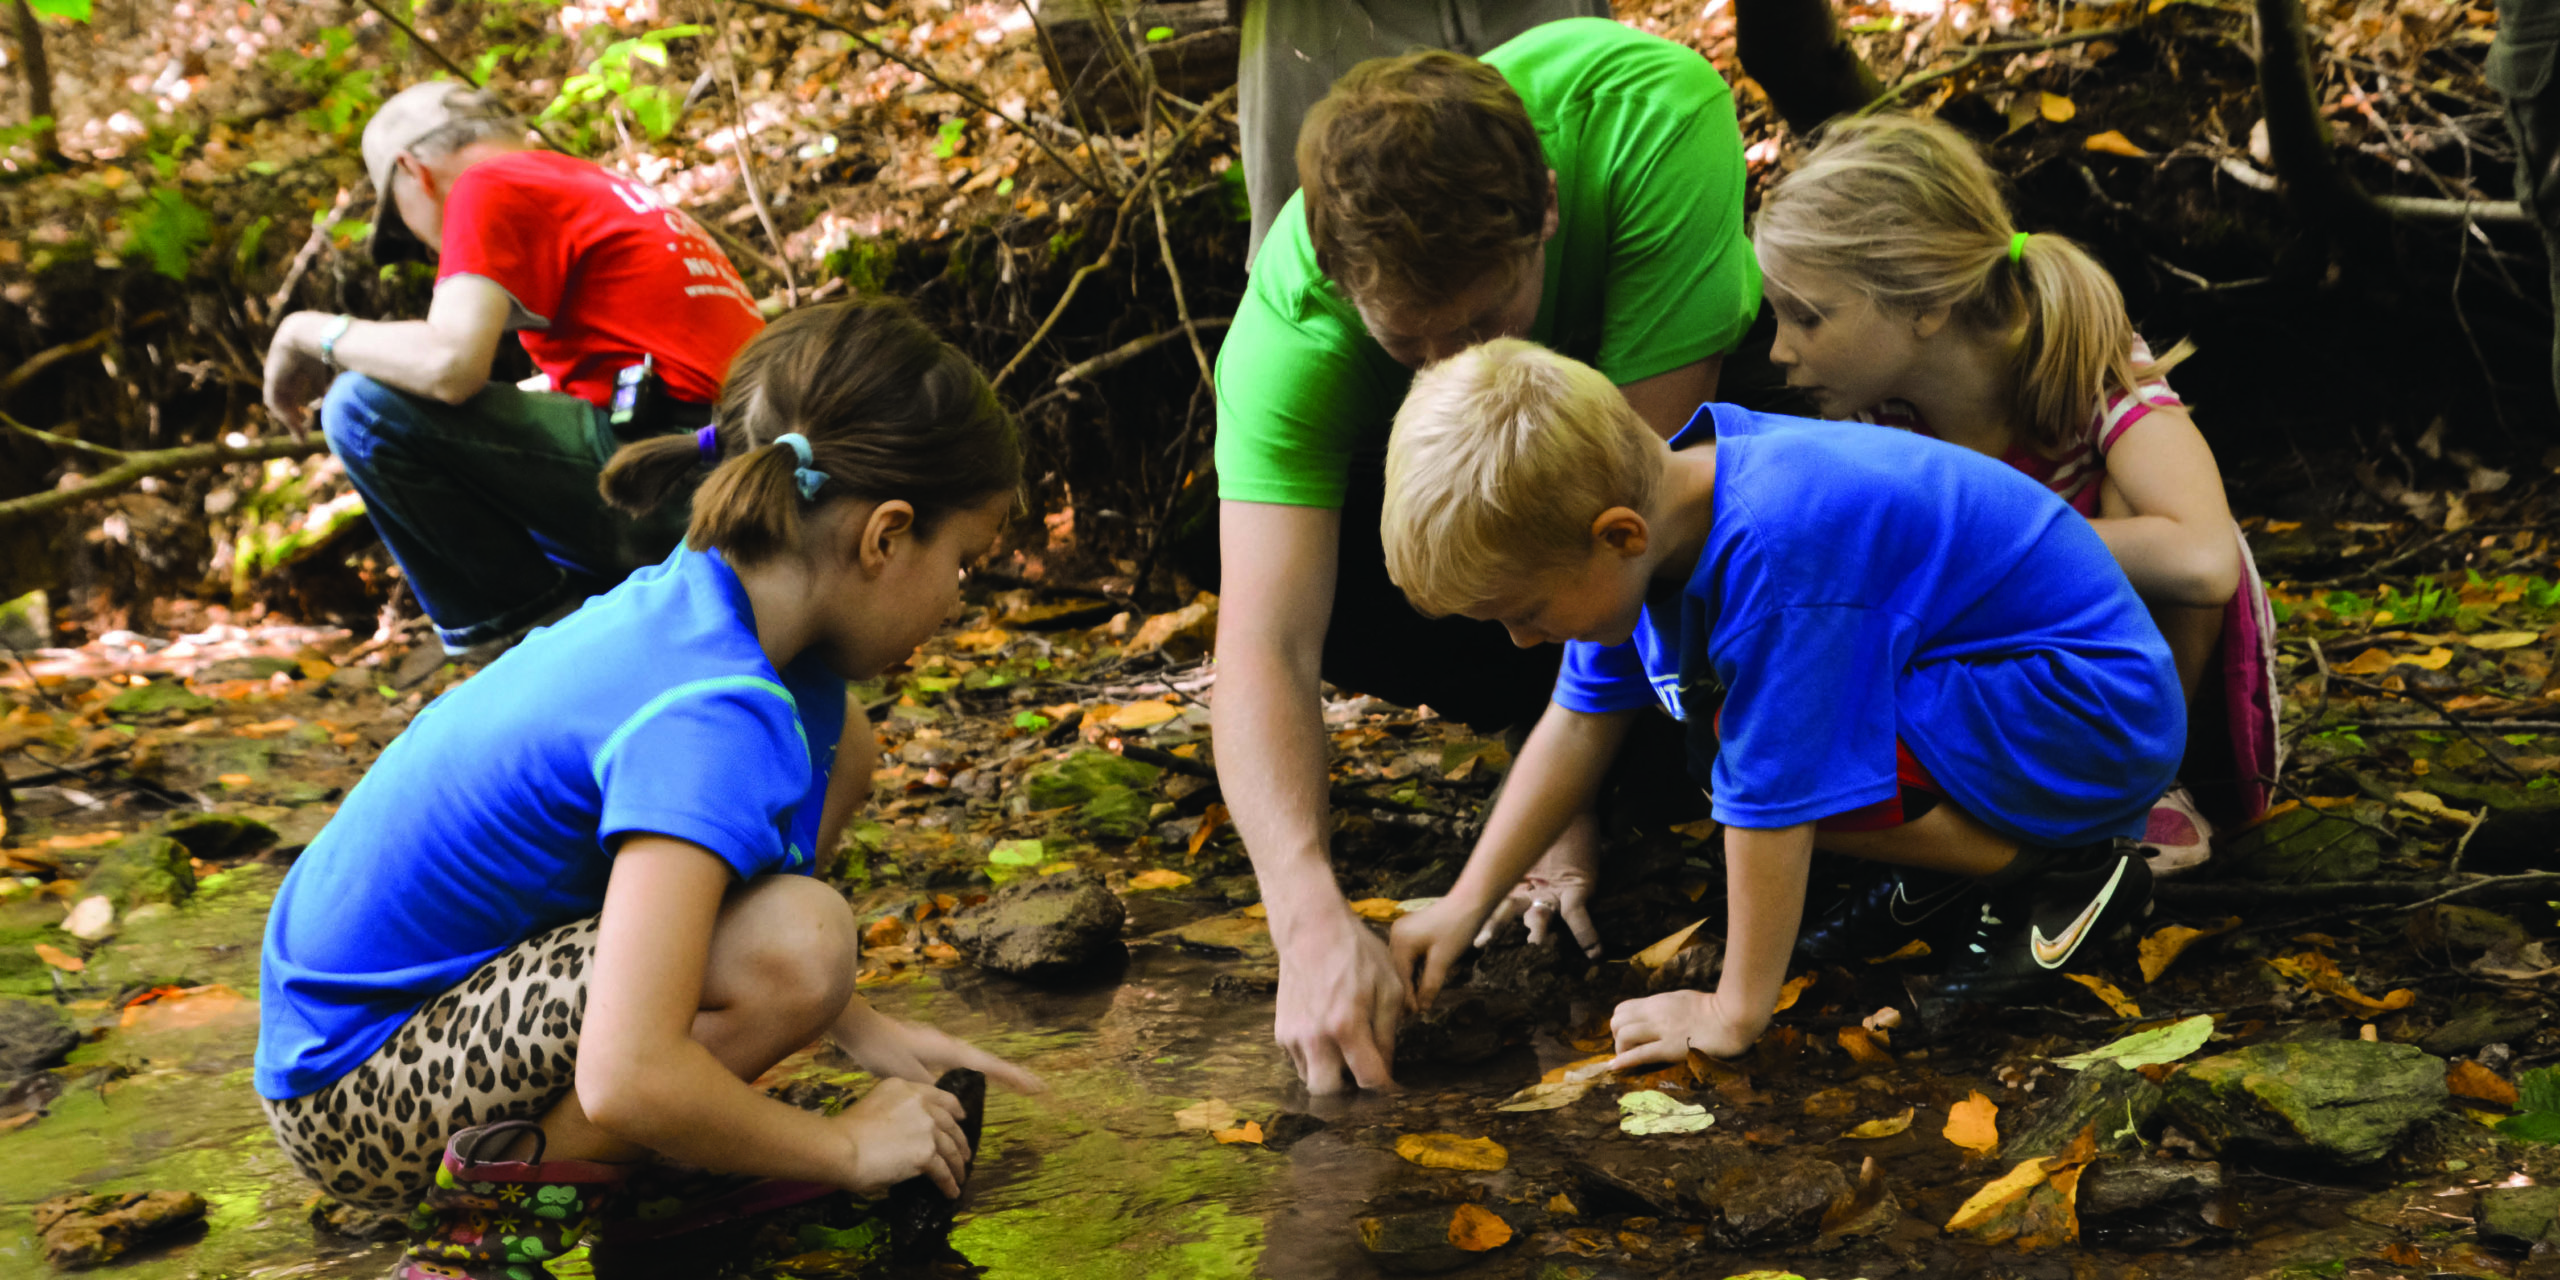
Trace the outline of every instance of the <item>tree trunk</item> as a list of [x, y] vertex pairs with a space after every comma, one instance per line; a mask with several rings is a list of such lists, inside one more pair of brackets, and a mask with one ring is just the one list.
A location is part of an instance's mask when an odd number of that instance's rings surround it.
[[17, 37], [24, 81], [24, 95], [28, 119], [49, 121], [31, 140], [40, 164], [49, 166], [61, 163], [57, 123], [51, 121], [54, 114], [50, 76], [39, 20], [27, 0], [12, 0], [15, 12]]
[[1883, 93], [1883, 85], [1843, 36], [1830, 0], [1735, 0], [1737, 50], [1745, 70], [1759, 83], [1791, 130], [1805, 134], [1832, 117], [1864, 106]]
[[2301, 0], [2255, 0], [2258, 46], [2258, 77], [2272, 163], [2285, 186], [2286, 198], [2304, 222], [2343, 240], [2371, 242], [2386, 236], [2389, 218], [2340, 162], [2328, 124], [2320, 114]]

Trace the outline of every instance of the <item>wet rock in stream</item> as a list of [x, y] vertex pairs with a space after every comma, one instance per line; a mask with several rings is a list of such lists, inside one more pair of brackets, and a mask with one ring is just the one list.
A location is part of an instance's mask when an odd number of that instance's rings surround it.
[[2481, 1243], [2495, 1249], [2522, 1252], [2541, 1246], [2560, 1246], [2560, 1184], [2487, 1188], [2479, 1192], [2475, 1216]]
[[2162, 1088], [2140, 1074], [2110, 1062], [2100, 1063], [2078, 1073], [2064, 1091], [2044, 1103], [2001, 1150], [2002, 1159], [2011, 1161], [2060, 1155], [2084, 1129], [2094, 1129], [2099, 1151], [2141, 1147], [2142, 1136], [2162, 1102]]
[[1752, 1162], [1745, 1177], [1720, 1179], [1716, 1233], [1729, 1248], [1752, 1248], [1802, 1243], [1816, 1237], [1831, 1206], [1849, 1197], [1852, 1188], [1847, 1174], [1835, 1164], [1820, 1158], [1786, 1156]]
[[142, 1244], [201, 1222], [209, 1208], [204, 1198], [196, 1193], [164, 1190], [93, 1194], [75, 1191], [50, 1198], [35, 1206], [33, 1217], [47, 1261], [64, 1269], [85, 1269], [105, 1264]]
[[57, 1064], [80, 1040], [64, 1014], [49, 1002], [0, 996], [0, 1084], [12, 1082], [25, 1075]]
[[83, 894], [105, 895], [121, 910], [156, 903], [178, 904], [193, 896], [197, 886], [193, 866], [193, 856], [181, 842], [161, 835], [133, 838], [113, 847], [83, 879]]
[[2447, 1102], [2446, 1064], [2415, 1046], [2356, 1040], [2265, 1043], [2198, 1061], [2170, 1079], [2164, 1101], [2171, 1115], [2211, 1150], [2226, 1157], [2283, 1162], [2308, 1158], [2344, 1165], [2364, 1165], [2380, 1160], [2415, 1126], [2438, 1113]]
[[1068, 980], [1126, 960], [1126, 948], [1119, 938], [1126, 914], [1122, 903], [1093, 871], [1081, 870], [1056, 875], [1029, 877], [998, 890], [988, 901], [949, 918], [944, 935], [976, 964], [996, 972], [1043, 981]]
[[1354, 1225], [1362, 1248], [1379, 1270], [1392, 1274], [1436, 1274], [1451, 1271], [1481, 1259], [1484, 1255], [1461, 1250], [1449, 1241], [1452, 1209], [1440, 1208], [1359, 1218]]
[[2142, 1250], [2182, 1247], [2225, 1234], [2237, 1224], [2236, 1210], [2224, 1199], [2221, 1166], [2215, 1162], [2137, 1158], [2128, 1160], [2104, 1159], [2088, 1167], [2078, 1186], [2076, 1208], [2087, 1239], [2109, 1247]]

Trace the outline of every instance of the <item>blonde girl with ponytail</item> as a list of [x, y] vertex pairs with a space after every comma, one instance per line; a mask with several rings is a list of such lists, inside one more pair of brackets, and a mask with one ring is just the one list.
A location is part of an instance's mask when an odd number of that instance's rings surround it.
[[2214, 456], [2164, 376], [2192, 350], [2185, 342], [2156, 357], [2133, 328], [2116, 282], [2083, 248], [2063, 236], [2016, 228], [1997, 178], [1970, 140], [1939, 120], [1880, 114], [1832, 123], [1807, 158], [1763, 198], [1753, 237], [1779, 327], [1771, 355], [1826, 416], [1904, 427], [2003, 459], [2048, 487], [2092, 522], [2163, 629], [2189, 696], [2191, 733], [2181, 784], [2156, 806], [2144, 841], [2156, 873], [2183, 871], [2209, 856], [2211, 829], [2203, 810], [2230, 824], [2262, 814], [2278, 763], [2272, 696], [2272, 615], [2228, 508]]
[[[735, 358], [712, 427], [625, 446], [601, 476], [605, 498], [637, 513], [692, 493], [688, 539], [667, 558], [530, 638], [423, 710], [375, 764], [288, 875], [269, 916], [255, 1080], [280, 1145], [306, 1175], [349, 1204], [409, 1216], [415, 1238], [397, 1280], [533, 1280], [593, 1222], [612, 1251], [840, 1189], [865, 1194], [918, 1177], [955, 1196], [970, 1158], [960, 1101], [933, 1084], [946, 1069], [969, 1068], [1026, 1091], [1037, 1078], [946, 1033], [882, 1016], [854, 992], [859, 928], [843, 896], [813, 875], [869, 794], [876, 744], [846, 689], [908, 655], [956, 605], [963, 569], [988, 549], [1014, 503], [1022, 464], [1015, 426], [976, 368], [893, 301], [805, 306], [762, 331]], [[841, 1115], [796, 1109], [749, 1083], [822, 1035], [882, 1079]]]

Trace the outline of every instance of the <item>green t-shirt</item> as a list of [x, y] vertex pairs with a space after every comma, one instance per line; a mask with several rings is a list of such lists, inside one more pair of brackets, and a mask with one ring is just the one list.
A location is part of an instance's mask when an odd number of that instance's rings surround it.
[[[1597, 368], [1621, 386], [1731, 351], [1756, 317], [1761, 279], [1744, 229], [1742, 143], [1729, 89], [1706, 59], [1686, 47], [1605, 19], [1580, 17], [1539, 26], [1484, 55], [1521, 97], [1558, 184], [1559, 228], [1548, 245], [1544, 294], [1530, 338]], [[1347, 469], [1356, 452], [1380, 449], [1412, 376], [1368, 335], [1353, 305], [1319, 272], [1299, 194], [1283, 207], [1256, 260], [1242, 305], [1218, 357], [1216, 462], [1222, 499], [1334, 508], [1342, 503]]]

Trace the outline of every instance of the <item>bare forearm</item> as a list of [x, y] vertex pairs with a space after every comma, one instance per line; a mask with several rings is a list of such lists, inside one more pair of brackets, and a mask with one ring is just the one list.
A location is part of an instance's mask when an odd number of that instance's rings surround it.
[[1812, 846], [1812, 827], [1808, 824], [1775, 830], [1753, 830], [1729, 827], [1725, 831], [1729, 921], [1725, 955], [1717, 993], [1719, 1004], [1753, 1034], [1766, 1025], [1783, 982], [1802, 917]]
[[2091, 523], [2137, 591], [2148, 602], [2216, 609], [2228, 603], [2237, 588], [2239, 569], [2237, 546], [2227, 521], [2211, 529], [2157, 515], [2095, 519]]
[[1590, 807], [1635, 712], [1594, 716], [1550, 704], [1535, 726], [1509, 776], [1485, 830], [1450, 895], [1482, 918], [1556, 841], [1575, 817]]
[[851, 1145], [840, 1130], [815, 1115], [772, 1098], [741, 1080], [701, 1044], [688, 1039], [639, 1056], [646, 1059], [619, 1064], [581, 1057], [578, 1083], [593, 1122], [610, 1135], [682, 1162], [728, 1172], [845, 1185], [853, 1164]]
[[1251, 859], [1266, 900], [1275, 936], [1282, 937], [1307, 911], [1341, 899], [1329, 863], [1329, 750], [1321, 717], [1316, 678], [1308, 663], [1253, 646], [1222, 655], [1212, 736], [1222, 794]]

